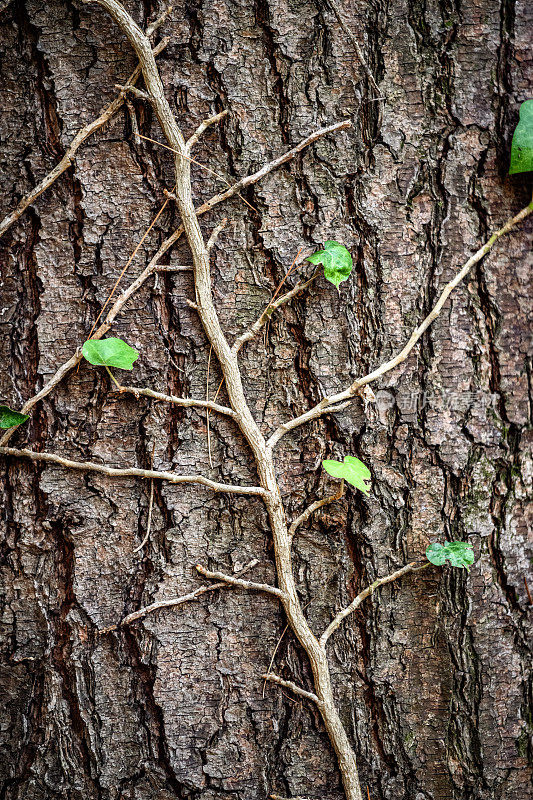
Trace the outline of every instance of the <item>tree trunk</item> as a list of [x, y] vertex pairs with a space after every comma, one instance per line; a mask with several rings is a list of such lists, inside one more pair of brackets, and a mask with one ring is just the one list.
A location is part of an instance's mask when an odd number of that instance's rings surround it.
[[[193, 156], [213, 172], [192, 165], [196, 204], [291, 148], [319, 127], [350, 117], [353, 128], [321, 139], [294, 160], [201, 220], [208, 233], [224, 215], [231, 220], [213, 249], [211, 267], [217, 310], [230, 342], [260, 315], [300, 249], [306, 255], [330, 238], [344, 243], [354, 255], [355, 271], [338, 293], [323, 278], [272, 317], [265, 334], [244, 346], [241, 362], [245, 388], [254, 416], [265, 433], [385, 361], [403, 345], [447, 281], [493, 230], [529, 201], [528, 180], [507, 177], [510, 140], [520, 104], [531, 92], [531, 4], [501, 0], [367, 3], [341, 0], [338, 11], [361, 46], [385, 101], [377, 100], [348, 36], [326, 0], [177, 2], [160, 32], [172, 39], [158, 60], [165, 88], [186, 134], [214, 112], [229, 109], [228, 118], [205, 133]], [[351, 407], [285, 436], [275, 454], [283, 498], [292, 517], [337, 486], [321, 471], [322, 458], [358, 455], [373, 471], [371, 496], [350, 491], [303, 526], [293, 548], [296, 579], [309, 624], [316, 633], [365, 585], [422, 554], [429, 542], [464, 538], [474, 544], [477, 560], [470, 572], [432, 568], [380, 589], [335, 633], [328, 650], [339, 713], [358, 757], [361, 784], [372, 800], [525, 800], [531, 793], [531, 516], [530, 284], [532, 221], [500, 242], [457, 291], [408, 361], [375, 384], [376, 402]], [[335, 757], [316, 707], [261, 680], [273, 657], [277, 673], [313, 691], [310, 666], [273, 597], [226, 589], [150, 615], [118, 632], [100, 633], [143, 605], [184, 594], [204, 583], [193, 568], [198, 562], [231, 572], [258, 557], [252, 580], [275, 582], [271, 536], [262, 499], [155, 481], [150, 541], [136, 552], [147, 531], [150, 482], [81, 472], [2, 457], [0, 796], [3, 800], [231, 800], [263, 800], [273, 794], [341, 800], [343, 793]], [[172, 154], [141, 135], [164, 142], [149, 105], [134, 97], [126, 108], [81, 147], [73, 165], [0, 239], [1, 400], [20, 409], [86, 338], [126, 261], [173, 187]], [[18, 0], [0, 4], [2, 194], [4, 215], [58, 162], [80, 127], [92, 121], [137, 65], [132, 49], [104, 11], [69, 0]], [[14, 446], [51, 451], [79, 461], [201, 473], [219, 482], [244, 484], [258, 481], [249, 451], [231, 419], [213, 415], [205, 414], [115, 393], [106, 373], [83, 362], [42, 402], [12, 440]], [[162, 272], [135, 295], [111, 330], [141, 352], [130, 382], [185, 397], [214, 398], [221, 377], [194, 310], [191, 274]], [[170, 202], [141, 247], [121, 283], [129, 284], [180, 220]], [[158, 3], [130, 1], [126, 6], [143, 28], [164, 9]], [[182, 241], [169, 255], [172, 264], [191, 263]]]

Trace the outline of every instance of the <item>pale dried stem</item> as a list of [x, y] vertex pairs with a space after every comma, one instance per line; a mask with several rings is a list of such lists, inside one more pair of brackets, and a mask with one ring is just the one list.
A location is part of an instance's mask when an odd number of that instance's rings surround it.
[[415, 562], [411, 563], [382, 578], [378, 579], [358, 594], [351, 603], [337, 614], [320, 637], [320, 644], [324, 647], [330, 637], [340, 626], [344, 619], [355, 611], [367, 597], [373, 594], [375, 590], [382, 586], [395, 581], [407, 574], [419, 571], [430, 566], [430, 562], [420, 565]]
[[[220, 582], [207, 586], [203, 586], [196, 589], [185, 595], [155, 602], [136, 611], [126, 616], [118, 623], [100, 630], [98, 633], [101, 635], [114, 631], [133, 622], [159, 610], [184, 604], [196, 600], [201, 596], [207, 593], [220, 589], [231, 588], [231, 585], [225, 581]], [[259, 563], [257, 559], [254, 559], [235, 575], [239, 576], [245, 574]]]
[[209, 579], [224, 582], [236, 587], [256, 592], [268, 593], [280, 599], [284, 599], [286, 595], [279, 589], [269, 584], [259, 583], [248, 581], [217, 571], [211, 571], [199, 564], [195, 566], [200, 575]]
[[[352, 124], [350, 120], [343, 120], [341, 122], [319, 129], [304, 139], [296, 146], [264, 166], [256, 172], [241, 179], [227, 190], [215, 195], [196, 209], [197, 215], [205, 213], [221, 202], [236, 195], [243, 189], [256, 183], [274, 170], [293, 159], [303, 150], [324, 136], [343, 130], [350, 128]], [[167, 192], [167, 196], [177, 201], [175, 193]]]
[[214, 246], [219, 236], [222, 231], [226, 226], [228, 222], [228, 218], [224, 218], [214, 229], [206, 245], [208, 252], [210, 252]]
[[320, 700], [317, 695], [304, 689], [293, 682], [283, 679], [275, 673], [268, 672], [260, 676], [266, 681], [271, 682], [288, 689], [294, 693], [314, 703], [318, 706], [320, 706]]
[[151, 99], [149, 95], [145, 92], [132, 85], [125, 85], [115, 84], [115, 88], [116, 88], [124, 95], [131, 94], [138, 99], [151, 103]]
[[148, 388], [120, 385], [117, 391], [120, 393], [127, 393], [132, 394], [136, 397], [145, 396], [160, 401], [169, 403], [183, 407], [191, 407], [209, 410], [234, 418], [237, 416], [236, 412], [232, 409], [207, 400], [198, 400], [190, 398], [181, 398], [152, 390]]
[[207, 128], [217, 123], [228, 115], [228, 111], [227, 109], [203, 121], [196, 130], [186, 142], [187, 152], [189, 153], [199, 140], [201, 136]]
[[46, 452], [37, 452], [27, 449], [21, 449], [5, 447], [0, 447], [0, 455], [22, 458], [27, 458], [33, 461], [53, 463], [68, 469], [101, 473], [108, 476], [121, 478], [138, 477], [146, 479], [156, 479], [166, 481], [175, 484], [199, 484], [207, 487], [216, 492], [224, 492], [236, 494], [244, 494], [265, 497], [266, 493], [265, 489], [257, 486], [243, 486], [219, 483], [200, 475], [178, 475], [172, 472], [148, 470], [137, 468], [114, 468], [94, 462], [80, 462], [71, 460], [58, 455]]
[[141, 543], [135, 548], [134, 547], [133, 553], [136, 553], [142, 550], [147, 543], [150, 537], [153, 505], [154, 493], [154, 482], [151, 478], [150, 485], [150, 491], [149, 504], [147, 524], [146, 533]]
[[236, 339], [232, 346], [233, 353], [238, 353], [244, 344], [253, 338], [270, 319], [275, 310], [289, 302], [293, 298], [303, 291], [315, 280], [319, 273], [317, 272], [308, 280], [303, 283], [298, 284], [291, 290], [284, 295], [270, 303], [265, 309], [253, 325]]
[[339, 489], [335, 494], [314, 502], [297, 518], [293, 522], [289, 528], [289, 535], [293, 538], [298, 528], [308, 520], [314, 512], [325, 506], [341, 499], [344, 493], [344, 480], [342, 480]]
[[449, 295], [466, 276], [474, 265], [488, 254], [498, 239], [510, 231], [533, 212], [533, 201], [493, 234], [489, 239], [461, 268], [456, 275], [443, 289], [437, 302], [430, 313], [424, 320], [413, 332], [409, 340], [402, 350], [392, 359], [386, 362], [370, 373], [356, 380], [344, 391], [323, 400], [310, 410], [281, 425], [271, 436], [266, 444], [271, 450], [283, 436], [290, 431], [325, 414], [337, 410], [336, 406], [351, 401], [366, 384], [374, 381], [406, 360], [411, 351], [427, 329], [439, 315]]

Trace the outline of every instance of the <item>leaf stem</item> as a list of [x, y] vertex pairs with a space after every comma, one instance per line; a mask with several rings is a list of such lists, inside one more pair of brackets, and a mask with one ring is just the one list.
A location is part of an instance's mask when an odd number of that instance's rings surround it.
[[118, 387], [119, 390], [122, 390], [122, 386], [114, 376], [111, 371], [107, 365], [104, 365], [106, 370], [114, 384]]

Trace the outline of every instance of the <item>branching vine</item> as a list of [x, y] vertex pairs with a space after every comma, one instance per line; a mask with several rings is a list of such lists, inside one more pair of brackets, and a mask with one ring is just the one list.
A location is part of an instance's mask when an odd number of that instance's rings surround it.
[[[201, 485], [213, 491], [244, 494], [262, 498], [268, 515], [274, 549], [277, 585], [258, 583], [242, 577], [256, 566], [256, 560], [233, 576], [196, 564], [199, 575], [211, 582], [183, 596], [154, 603], [131, 614], [100, 634], [114, 630], [161, 609], [193, 601], [207, 592], [225, 588], [265, 593], [280, 602], [290, 627], [308, 657], [313, 675], [313, 692], [268, 670], [262, 678], [312, 702], [320, 713], [338, 761], [347, 800], [362, 800], [355, 752], [340, 717], [333, 696], [327, 653], [327, 643], [346, 618], [380, 587], [430, 566], [430, 562], [467, 568], [474, 556], [465, 542], [434, 544], [427, 550], [427, 561], [410, 563], [368, 585], [347, 607], [338, 611], [322, 633], [316, 634], [310, 626], [299, 598], [292, 566], [291, 547], [296, 532], [321, 508], [342, 498], [346, 481], [364, 493], [369, 491], [370, 472], [359, 460], [348, 455], [343, 462], [324, 462], [324, 469], [342, 480], [337, 494], [314, 501], [289, 525], [280, 489], [274, 453], [281, 438], [302, 425], [347, 407], [365, 387], [405, 361], [423, 334], [440, 313], [448, 297], [476, 264], [488, 254], [498, 240], [533, 212], [533, 201], [505, 224], [460, 268], [454, 278], [445, 286], [430, 313], [413, 332], [403, 349], [393, 358], [353, 382], [346, 389], [326, 398], [304, 413], [284, 422], [266, 438], [250, 410], [243, 386], [239, 357], [240, 349], [256, 335], [276, 311], [310, 286], [318, 273], [270, 302], [254, 324], [230, 343], [221, 326], [213, 299], [209, 251], [222, 226], [217, 226], [207, 242], [198, 223], [199, 216], [253, 184], [295, 156], [318, 139], [350, 127], [348, 119], [316, 131], [292, 149], [195, 209], [192, 197], [189, 154], [206, 129], [226, 116], [226, 110], [204, 121], [186, 142], [166, 96], [155, 58], [167, 45], [167, 39], [153, 48], [149, 37], [166, 19], [169, 9], [144, 33], [117, 0], [83, 0], [86, 4], [96, 3], [110, 15], [136, 53], [140, 64], [120, 89], [120, 94], [94, 122], [80, 130], [57, 167], [0, 223], [0, 235], [72, 164], [76, 153], [84, 141], [110, 119], [124, 104], [129, 93], [151, 104], [173, 156], [175, 191], [166, 191], [167, 202], [176, 202], [183, 223], [166, 239], [138, 277], [122, 291], [88, 341], [71, 356], [37, 394], [26, 402], [19, 413], [1, 405], [0, 424], [7, 429], [0, 441], [0, 455], [12, 458], [23, 458], [55, 464], [63, 468], [98, 472], [115, 478], [128, 477]], [[107, 369], [117, 392], [224, 415], [238, 426], [251, 450], [259, 479], [257, 487], [219, 483], [200, 475], [185, 475], [133, 467], [116, 469], [94, 462], [77, 462], [52, 453], [7, 446], [17, 426], [24, 422], [34, 407], [84, 358]], [[131, 369], [137, 352], [120, 340], [103, 338], [129, 300], [151, 276], [162, 270], [193, 270], [196, 297], [188, 303], [196, 311], [222, 372], [230, 405], [224, 406], [208, 399], [180, 398], [145, 387], [121, 385], [110, 368]], [[351, 258], [344, 247], [335, 242], [326, 242], [324, 250], [308, 258], [311, 263], [324, 265], [326, 276], [337, 286], [351, 271]], [[170, 267], [160, 261], [184, 233], [188, 243], [192, 264]], [[378, 88], [357, 44], [357, 51], [374, 91]], [[135, 86], [142, 73], [145, 89]]]

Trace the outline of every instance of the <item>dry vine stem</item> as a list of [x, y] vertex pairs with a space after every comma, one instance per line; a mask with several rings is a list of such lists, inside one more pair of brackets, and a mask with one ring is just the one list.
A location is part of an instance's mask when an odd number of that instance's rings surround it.
[[[297, 527], [305, 522], [315, 510], [335, 498], [315, 502], [288, 528], [273, 457], [273, 448], [285, 433], [324, 414], [344, 408], [366, 384], [376, 379], [402, 362], [440, 311], [449, 294], [503, 234], [531, 213], [533, 202], [493, 236], [462, 268], [455, 278], [446, 286], [432, 312], [414, 332], [407, 344], [397, 356], [338, 394], [323, 400], [311, 410], [280, 426], [267, 441], [251, 413], [244, 393], [238, 361], [239, 350], [261, 327], [275, 309], [295, 296], [294, 290], [270, 305], [253, 326], [230, 346], [222, 330], [213, 301], [210, 273], [209, 250], [199, 226], [198, 216], [283, 163], [320, 136], [348, 126], [350, 122], [344, 122], [315, 133], [296, 148], [195, 210], [192, 202], [189, 151], [211, 119], [186, 142], [166, 98], [151, 45], [148, 38], [117, 0], [83, 0], [88, 3], [96, 2], [112, 16], [136, 52], [143, 75], [147, 96], [159, 121], [169, 147], [174, 153], [176, 189], [174, 194], [167, 193], [177, 204], [184, 225], [166, 240], [145, 270], [119, 298], [96, 333], [95, 339], [104, 334], [129, 298], [159, 266], [160, 259], [184, 231], [192, 256], [196, 301], [194, 306], [222, 370], [230, 405], [230, 409], [207, 401], [183, 400], [141, 388], [120, 386], [118, 391], [127, 391], [185, 405], [192, 405], [231, 416], [239, 427], [253, 453], [260, 485], [254, 488], [219, 484], [201, 476], [184, 476], [135, 468], [118, 470], [90, 462], [74, 462], [52, 454], [1, 447], [0, 453], [56, 463], [67, 468], [92, 470], [115, 476], [138, 476], [143, 478], [202, 484], [216, 491], [239, 492], [262, 497], [267, 510], [273, 539], [278, 586], [253, 582], [198, 566], [199, 574], [217, 583], [206, 588], [206, 592], [223, 585], [271, 594], [282, 604], [289, 625], [309, 658], [315, 691], [309, 691], [270, 672], [263, 676], [266, 680], [288, 689], [316, 705], [336, 754], [347, 800], [362, 800], [355, 754], [334, 702], [326, 648], [328, 639], [347, 617], [376, 589], [418, 569], [417, 565], [412, 563], [375, 582], [357, 596], [349, 606], [338, 613], [319, 638], [315, 635], [308, 624], [297, 593], [291, 560], [291, 542]], [[79, 362], [81, 356], [78, 351], [23, 409], [25, 413], [46, 394]], [[194, 599], [204, 592], [197, 590], [188, 595], [169, 601], [169, 606]]]

